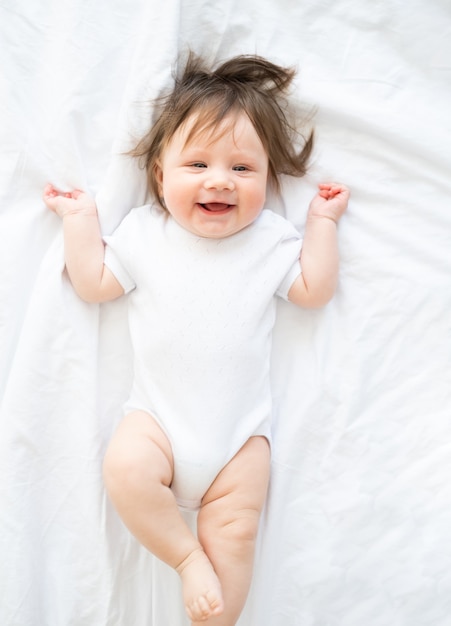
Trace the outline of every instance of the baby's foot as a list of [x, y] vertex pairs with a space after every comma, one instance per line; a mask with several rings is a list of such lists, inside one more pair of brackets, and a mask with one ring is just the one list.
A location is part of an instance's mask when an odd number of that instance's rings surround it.
[[209, 559], [201, 548], [193, 551], [176, 569], [181, 578], [183, 589], [183, 594], [185, 606], [188, 616], [193, 622], [203, 621], [213, 616], [220, 615], [223, 611], [223, 601], [220, 583], [218, 578]]

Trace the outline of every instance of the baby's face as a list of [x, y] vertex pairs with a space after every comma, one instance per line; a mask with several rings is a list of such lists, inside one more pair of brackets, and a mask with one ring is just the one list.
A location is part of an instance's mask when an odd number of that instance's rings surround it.
[[241, 230], [254, 221], [262, 211], [265, 202], [268, 174], [268, 156], [249, 118], [243, 113], [234, 118], [224, 118], [217, 133], [201, 132], [187, 143], [186, 139], [194, 121], [190, 120], [176, 132], [163, 153], [156, 171], [161, 196], [168, 211], [181, 226], [198, 236], [210, 238], [224, 238]]

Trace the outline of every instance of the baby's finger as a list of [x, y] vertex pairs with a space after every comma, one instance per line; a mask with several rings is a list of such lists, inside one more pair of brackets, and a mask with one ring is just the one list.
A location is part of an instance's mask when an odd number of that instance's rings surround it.
[[58, 195], [57, 191], [55, 189], [51, 184], [47, 184], [44, 189], [43, 194], [44, 197], [54, 197]]

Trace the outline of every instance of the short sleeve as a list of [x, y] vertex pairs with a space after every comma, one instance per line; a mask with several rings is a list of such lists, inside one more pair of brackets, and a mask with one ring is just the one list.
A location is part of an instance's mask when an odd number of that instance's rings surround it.
[[136, 209], [132, 209], [111, 235], [104, 236], [105, 250], [104, 264], [112, 272], [123, 288], [125, 293], [128, 293], [136, 287], [136, 269], [135, 265], [136, 247], [139, 243], [142, 232], [142, 224], [141, 224], [146, 207], [141, 207], [142, 210]]
[[104, 264], [110, 270], [121, 285], [124, 290], [125, 295], [137, 287], [133, 279], [124, 267], [115, 251], [108, 243], [108, 237], [105, 237], [104, 240], [106, 244], [105, 249]]
[[[291, 287], [295, 281], [301, 273], [301, 268], [300, 259], [298, 258], [293, 264], [288, 272], [284, 278], [277, 291], [277, 295], [287, 301], [288, 301], [288, 293]], [[298, 239], [298, 246], [302, 245]]]
[[303, 240], [301, 235], [294, 225], [283, 217], [271, 212], [265, 211], [265, 218], [277, 241], [274, 259], [279, 282], [275, 292], [277, 296], [288, 301], [288, 293], [291, 287], [302, 271], [300, 261], [301, 252]]

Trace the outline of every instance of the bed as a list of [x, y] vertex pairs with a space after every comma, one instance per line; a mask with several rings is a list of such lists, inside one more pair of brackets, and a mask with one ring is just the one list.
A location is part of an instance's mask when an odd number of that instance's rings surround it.
[[240, 53], [256, 53], [299, 70], [292, 96], [315, 115], [316, 144], [309, 172], [302, 180], [283, 180], [283, 199], [271, 198], [271, 208], [286, 215], [302, 231], [309, 202], [320, 180], [339, 180], [351, 187], [351, 203], [338, 228], [341, 260], [338, 294], [323, 310], [305, 311], [280, 302], [272, 356], [274, 412], [271, 486], [260, 529], [253, 586], [238, 626], [449, 626], [451, 619], [451, 142], [451, 5], [449, 0], [360, 0], [243, 0], [183, 0], [75, 1], [27, 3], [0, 2], [1, 203], [0, 208], [0, 389], [0, 624], [9, 626], [186, 626], [176, 575], [141, 548], [125, 529], [105, 496], [101, 476], [102, 457], [130, 385], [130, 351], [123, 300], [102, 306], [85, 304], [74, 293], [64, 271], [61, 223], [41, 202], [42, 187], [49, 181], [62, 188], [86, 188], [96, 195], [104, 233], [111, 232], [130, 208], [146, 201], [144, 173], [124, 153], [145, 126], [150, 100], [167, 88], [177, 54], [189, 48], [216, 61]]

